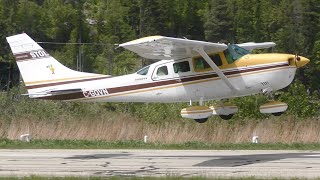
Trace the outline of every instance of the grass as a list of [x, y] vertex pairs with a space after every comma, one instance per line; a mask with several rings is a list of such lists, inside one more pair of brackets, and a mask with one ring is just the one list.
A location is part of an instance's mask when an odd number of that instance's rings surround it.
[[[44, 177], [36, 176], [32, 176], [30, 177], [17, 178], [15, 177], [0, 177], [0, 180], [105, 180], [103, 179], [110, 180], [124, 180], [122, 179], [129, 180], [261, 180], [262, 178], [249, 177], [229, 178], [217, 177], [213, 178], [199, 177], [192, 177], [188, 178], [184, 177]], [[284, 180], [284, 178], [265, 178], [269, 180]], [[289, 180], [301, 180], [303, 179], [295, 178], [290, 178]], [[286, 180], [288, 180], [289, 179], [287, 177]], [[320, 178], [316, 178], [319, 179], [320, 179]]]
[[117, 141], [111, 142], [99, 140], [33, 140], [30, 142], [24, 142], [16, 140], [2, 139], [0, 141], [0, 148], [5, 149], [158, 149], [181, 150], [320, 150], [320, 143], [293, 143], [289, 144], [281, 143], [262, 143], [258, 144], [246, 143], [237, 144], [227, 143], [218, 143], [214, 144], [199, 142], [189, 142], [173, 144], [159, 143], [144, 143], [141, 141]]
[[160, 124], [150, 124], [132, 117], [127, 114], [110, 113], [108, 116], [98, 117], [78, 117], [80, 118], [68, 117], [64, 118], [60, 117], [52, 120], [42, 119], [37, 119], [30, 117], [23, 118], [19, 117], [10, 121], [0, 120], [0, 138], [7, 139], [18, 139], [21, 134], [29, 133], [34, 139], [49, 140], [83, 140], [100, 142], [125, 142], [130, 141], [141, 142], [146, 134], [148, 137], [148, 142], [166, 144], [182, 144], [192, 142], [199, 142], [205, 144], [243, 144], [250, 143], [253, 135], [259, 136], [259, 142], [267, 144], [273, 144], [277, 143], [288, 144], [298, 143], [313, 144], [320, 143], [320, 124], [318, 118], [301, 121], [295, 120], [290, 117], [283, 117], [283, 119], [274, 118], [265, 120], [257, 121], [249, 120], [245, 122], [241, 121], [234, 121], [231, 123], [220, 120], [211, 119], [204, 124], [200, 124], [196, 123], [191, 120], [175, 120]]

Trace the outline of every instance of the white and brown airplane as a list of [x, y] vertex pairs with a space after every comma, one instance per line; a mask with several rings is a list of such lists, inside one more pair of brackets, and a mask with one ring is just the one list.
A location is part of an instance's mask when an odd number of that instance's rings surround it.
[[[310, 61], [306, 58], [297, 55], [272, 53], [264, 54], [251, 54], [251, 50], [268, 48], [276, 45], [272, 42], [235, 44], [230, 45], [185, 39], [157, 36], [151, 36], [135, 40], [119, 45], [145, 58], [159, 60], [155, 63], [143, 68], [135, 73], [127, 75], [115, 77], [108, 75], [80, 72], [69, 69], [60, 63], [33, 40], [26, 33], [7, 37], [7, 40], [15, 57], [30, 98], [54, 100], [91, 102], [161, 102], [165, 103], [182, 102], [190, 102], [190, 106], [181, 110], [182, 117], [193, 119], [201, 124], [213, 115], [218, 115], [224, 119], [230, 119], [239, 109], [233, 105], [221, 103], [217, 106], [203, 106], [203, 101], [210, 100], [219, 100], [262, 93], [269, 95], [273, 92], [286, 87], [293, 81], [297, 68], [304, 66]], [[273, 101], [260, 106], [260, 112], [279, 115], [287, 109], [287, 103]], [[192, 102], [199, 102], [199, 106], [192, 106]]]

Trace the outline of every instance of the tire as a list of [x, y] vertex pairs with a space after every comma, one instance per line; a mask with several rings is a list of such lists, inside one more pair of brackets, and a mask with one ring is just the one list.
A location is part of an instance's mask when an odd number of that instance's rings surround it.
[[204, 123], [209, 119], [207, 118], [204, 118], [200, 119], [193, 119], [198, 123]]
[[221, 119], [226, 120], [230, 120], [233, 116], [235, 114], [230, 114], [228, 115], [219, 115]]
[[275, 116], [280, 116], [284, 113], [282, 112], [279, 112], [275, 113], [271, 113]]

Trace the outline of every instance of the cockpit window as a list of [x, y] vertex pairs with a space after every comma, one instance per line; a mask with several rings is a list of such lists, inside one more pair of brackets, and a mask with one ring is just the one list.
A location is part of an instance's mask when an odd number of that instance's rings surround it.
[[148, 71], [150, 67], [151, 66], [147, 66], [143, 68], [138, 71], [137, 70], [137, 74], [142, 75], [147, 75]]
[[228, 49], [225, 50], [224, 53], [227, 60], [229, 64], [230, 64], [239, 59], [243, 56], [247, 54], [249, 54], [251, 53], [247, 50], [238, 46], [233, 44], [234, 45], [228, 45]]

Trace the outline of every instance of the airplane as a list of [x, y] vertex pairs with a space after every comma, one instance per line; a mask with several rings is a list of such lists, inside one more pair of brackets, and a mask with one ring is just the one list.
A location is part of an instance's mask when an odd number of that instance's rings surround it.
[[[274, 42], [231, 44], [216, 43], [161, 36], [149, 36], [121, 44], [118, 46], [136, 53], [143, 58], [157, 60], [156, 62], [139, 70], [135, 73], [116, 77], [109, 75], [81, 72], [70, 69], [60, 63], [31, 38], [26, 33], [14, 35], [6, 38], [15, 58], [30, 98], [52, 100], [91, 102], [159, 102], [164, 103], [185, 102], [189, 103], [188, 107], [181, 110], [181, 117], [192, 119], [199, 123], [205, 123], [212, 115], [219, 115], [222, 119], [229, 120], [238, 110], [237, 106], [223, 102], [228, 99], [262, 93], [269, 97], [276, 91], [287, 87], [293, 80], [297, 69], [307, 64], [311, 60], [298, 55], [274, 53], [252, 54], [252, 50], [269, 48], [275, 46]], [[286, 103], [276, 101], [272, 98], [269, 102], [260, 106], [260, 112], [280, 116], [288, 107]], [[219, 100], [219, 104], [214, 106], [204, 106], [204, 101]], [[194, 102], [199, 104], [193, 107]]]

